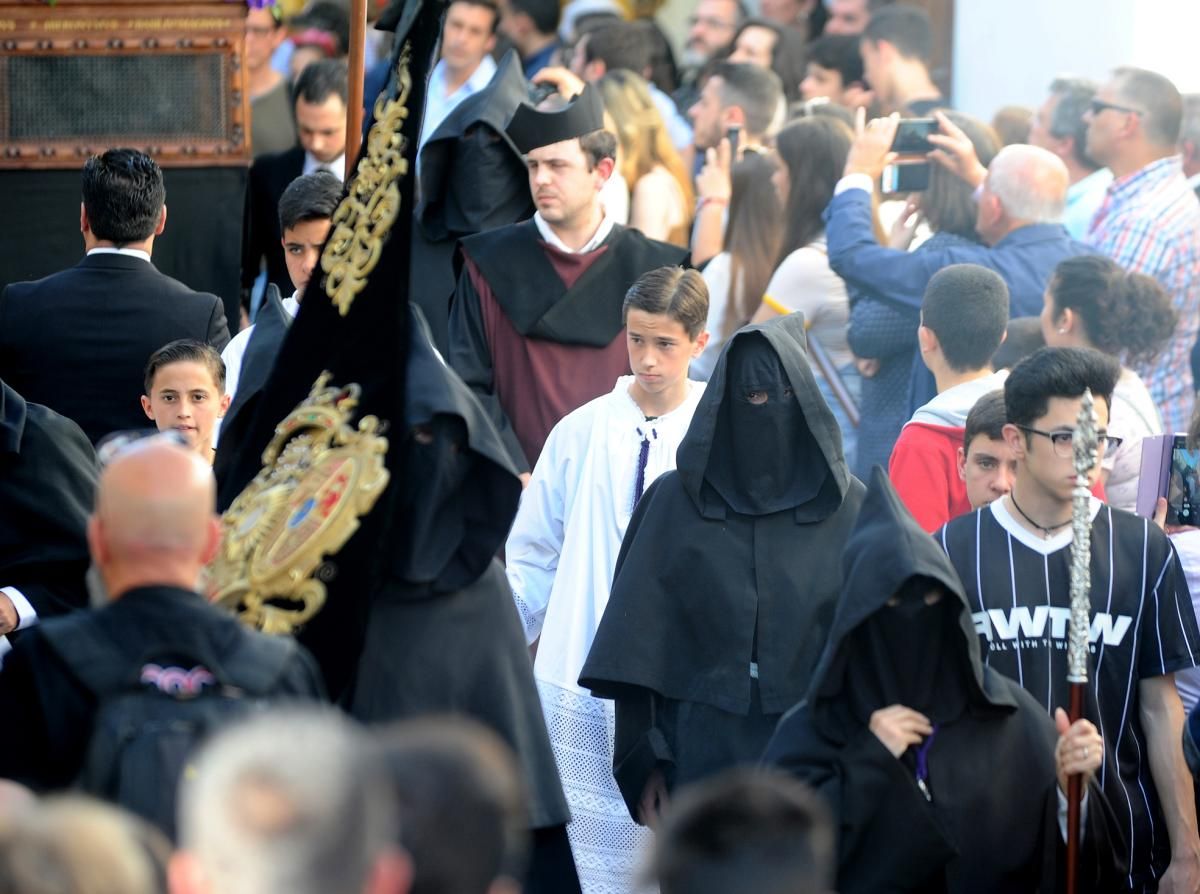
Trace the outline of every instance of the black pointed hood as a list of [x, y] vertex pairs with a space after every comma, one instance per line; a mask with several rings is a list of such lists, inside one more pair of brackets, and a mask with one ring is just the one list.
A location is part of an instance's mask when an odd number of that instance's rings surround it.
[[[689, 430], [678, 451], [677, 468], [686, 490], [702, 516], [720, 518], [728, 507], [745, 514], [767, 514], [750, 501], [740, 507], [722, 498], [714, 484], [716, 477], [728, 470], [710, 468], [716, 445], [728, 420], [727, 404], [730, 400], [730, 359], [748, 340], [765, 339], [778, 358], [811, 436], [810, 445], [824, 462], [825, 470], [815, 469], [810, 460], [807, 471], [813, 477], [826, 471], [826, 477], [814, 494], [789, 506], [770, 505], [766, 511], [778, 511], [782, 508], [795, 508], [797, 521], [808, 522], [827, 517], [837, 510], [849, 488], [852, 479], [845, 461], [839, 428], [820, 391], [809, 363], [804, 317], [799, 312], [747, 327], [735, 333], [723, 350], [695, 413]], [[794, 457], [797, 463], [806, 462], [798, 452]]]
[[953, 641], [944, 643], [945, 655], [954, 656], [954, 666], [962, 673], [968, 709], [991, 710], [1016, 707], [1007, 694], [987, 691], [978, 638], [963, 587], [953, 566], [935, 539], [918, 525], [900, 499], [881, 467], [875, 466], [853, 531], [846, 543], [842, 558], [843, 587], [825, 651], [814, 675], [807, 700], [818, 717], [824, 716], [820, 704], [844, 694], [851, 650], [848, 641], [854, 631], [879, 611], [914, 578], [932, 579], [944, 590], [945, 609], [954, 616], [947, 628]]
[[[516, 111], [528, 98], [529, 87], [515, 49], [506, 53], [490, 83], [455, 107], [421, 146], [419, 163], [420, 195], [415, 217], [424, 236], [432, 240], [457, 238], [530, 217], [534, 209], [526, 178], [524, 158], [505, 130]], [[475, 148], [463, 141], [477, 130], [486, 131], [486, 138]]]
[[[406, 583], [431, 585], [436, 592], [452, 592], [473, 583], [484, 572], [502, 546], [515, 515], [521, 491], [519, 479], [495, 427], [469, 389], [432, 346], [427, 325], [418, 308], [410, 305], [409, 347], [405, 399], [405, 444], [410, 453], [401, 476], [406, 493], [398, 495], [397, 523], [401, 531], [392, 571]], [[432, 444], [415, 445], [412, 433], [418, 425], [430, 431]]]

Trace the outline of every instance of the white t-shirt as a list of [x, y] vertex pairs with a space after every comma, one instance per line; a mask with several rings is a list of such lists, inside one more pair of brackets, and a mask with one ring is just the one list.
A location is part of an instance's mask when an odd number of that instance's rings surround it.
[[1108, 430], [1113, 436], [1122, 438], [1122, 443], [1112, 455], [1106, 455], [1102, 465], [1109, 473], [1105, 488], [1107, 500], [1114, 507], [1132, 512], [1136, 511], [1138, 485], [1141, 463], [1142, 441], [1145, 437], [1163, 434], [1163, 425], [1158, 409], [1146, 386], [1136, 373], [1129, 369], [1124, 369], [1114, 390]]
[[826, 242], [823, 236], [811, 243], [789, 254], [775, 271], [767, 287], [766, 295], [790, 310], [803, 312], [810, 337], [818, 339], [838, 369], [854, 362], [847, 341], [849, 302], [845, 284], [829, 265]]

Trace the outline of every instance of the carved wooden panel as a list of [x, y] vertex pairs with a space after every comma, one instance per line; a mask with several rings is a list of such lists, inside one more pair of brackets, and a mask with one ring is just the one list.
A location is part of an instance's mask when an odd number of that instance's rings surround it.
[[117, 0], [105, 4], [60, 0], [52, 7], [41, 2], [0, 2], [0, 168], [77, 168], [87, 156], [115, 146], [130, 146], [150, 153], [164, 167], [248, 164], [248, 128], [249, 102], [242, 65], [245, 7], [243, 3], [196, 4], [159, 0], [151, 4]]

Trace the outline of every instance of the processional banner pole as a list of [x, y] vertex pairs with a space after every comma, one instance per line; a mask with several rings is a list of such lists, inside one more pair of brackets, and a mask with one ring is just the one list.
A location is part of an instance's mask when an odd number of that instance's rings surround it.
[[[1070, 619], [1068, 644], [1069, 719], [1072, 724], [1083, 716], [1084, 694], [1088, 676], [1089, 643], [1091, 623], [1090, 570], [1091, 499], [1089, 476], [1097, 461], [1098, 435], [1093, 396], [1090, 390], [1085, 391], [1073, 439], [1073, 456], [1076, 479], [1073, 497], [1070, 590]], [[1067, 859], [1067, 894], [1075, 894], [1079, 856], [1081, 807], [1083, 776], [1075, 773], [1068, 778]]]
[[350, 179], [358, 159], [362, 136], [364, 107], [365, 55], [367, 0], [350, 0], [350, 41], [348, 65], [348, 97], [346, 145], [346, 180]]

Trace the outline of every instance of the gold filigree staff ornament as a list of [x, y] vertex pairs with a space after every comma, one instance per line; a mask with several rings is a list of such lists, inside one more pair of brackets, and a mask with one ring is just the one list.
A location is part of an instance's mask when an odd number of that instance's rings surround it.
[[375, 416], [364, 416], [354, 428], [349, 422], [360, 395], [359, 385], [329, 386], [330, 373], [324, 371], [308, 396], [279, 424], [263, 455], [263, 468], [222, 516], [222, 541], [220, 551], [208, 569], [204, 588], [213, 602], [237, 613], [243, 621], [267, 633], [294, 633], [323, 607], [327, 590], [316, 574], [325, 557], [337, 553], [359, 527], [359, 519], [372, 508], [390, 478], [384, 464], [388, 443]]

